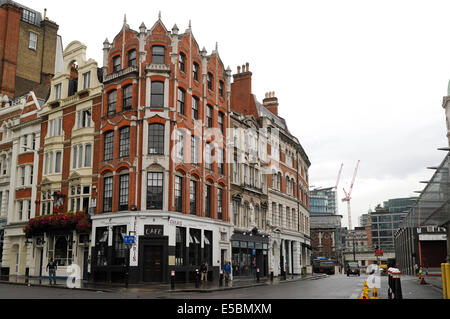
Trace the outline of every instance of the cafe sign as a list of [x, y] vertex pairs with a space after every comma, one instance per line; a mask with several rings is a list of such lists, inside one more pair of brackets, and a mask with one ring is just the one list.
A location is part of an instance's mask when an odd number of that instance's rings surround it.
[[145, 236], [154, 237], [162, 237], [164, 234], [164, 226], [162, 225], [144, 225], [144, 234]]

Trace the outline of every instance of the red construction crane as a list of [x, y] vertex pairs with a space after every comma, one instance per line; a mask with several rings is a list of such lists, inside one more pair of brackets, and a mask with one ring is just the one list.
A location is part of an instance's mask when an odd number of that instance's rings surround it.
[[353, 177], [350, 188], [348, 194], [344, 188], [343, 191], [344, 189], [345, 198], [342, 199], [343, 202], [347, 201], [348, 211], [348, 230], [350, 230], [352, 229], [351, 216], [351, 209], [350, 207], [351, 195], [355, 180], [358, 169], [360, 162], [360, 160], [358, 160], [357, 165], [355, 169]]

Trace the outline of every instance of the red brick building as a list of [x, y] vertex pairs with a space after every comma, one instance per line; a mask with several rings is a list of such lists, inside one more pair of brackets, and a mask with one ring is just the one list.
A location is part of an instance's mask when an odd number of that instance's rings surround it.
[[205, 260], [210, 266], [211, 275], [217, 276], [221, 262], [231, 254], [229, 244], [230, 227], [228, 214], [229, 196], [228, 167], [224, 162], [227, 128], [229, 117], [229, 91], [230, 75], [224, 67], [216, 48], [210, 55], [197, 44], [190, 27], [181, 35], [176, 25], [169, 32], [159, 18], [149, 30], [142, 24], [138, 31], [132, 30], [125, 21], [122, 29], [110, 43], [106, 39], [104, 46], [103, 82], [104, 86], [103, 106], [94, 121], [100, 123], [98, 148], [94, 151], [98, 156], [98, 188], [96, 214], [93, 218], [93, 270], [94, 280], [109, 281], [123, 281], [122, 263], [126, 260], [126, 250], [120, 238], [130, 234], [135, 236], [135, 243], [130, 251], [130, 282], [149, 282], [168, 281], [170, 270], [175, 270], [177, 279], [183, 281], [191, 280], [195, 269]]
[[55, 73], [58, 67], [55, 63], [62, 55], [61, 39], [57, 34], [59, 26], [54, 22], [49, 20], [46, 16], [42, 17], [41, 13], [13, 1], [5, 0], [1, 0], [0, 6], [0, 94], [6, 95], [11, 98], [27, 94], [30, 90], [34, 90], [37, 97], [45, 99], [48, 98], [50, 79]]

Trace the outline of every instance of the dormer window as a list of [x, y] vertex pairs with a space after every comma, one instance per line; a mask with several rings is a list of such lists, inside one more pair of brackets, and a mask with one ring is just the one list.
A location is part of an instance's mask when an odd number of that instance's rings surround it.
[[121, 57], [119, 56], [117, 56], [113, 58], [113, 72], [118, 72], [121, 68]]

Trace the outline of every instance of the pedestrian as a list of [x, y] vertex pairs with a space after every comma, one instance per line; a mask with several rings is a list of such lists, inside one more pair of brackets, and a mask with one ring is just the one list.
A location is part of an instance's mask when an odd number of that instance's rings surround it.
[[49, 276], [50, 286], [52, 283], [52, 278], [55, 285], [56, 285], [56, 273], [57, 265], [55, 261], [54, 262], [53, 257], [51, 257], [50, 260], [47, 265], [45, 269], [49, 271]]
[[416, 277], [418, 274], [418, 267], [417, 262], [414, 266], [414, 270]]
[[225, 261], [225, 264], [223, 268], [223, 271], [225, 275], [225, 281], [227, 282], [231, 280], [231, 273], [232, 269], [231, 262], [229, 261]]
[[207, 279], [208, 269], [208, 265], [206, 261], [203, 261], [203, 262], [200, 268], [201, 276], [201, 281], [205, 281], [206, 283]]

